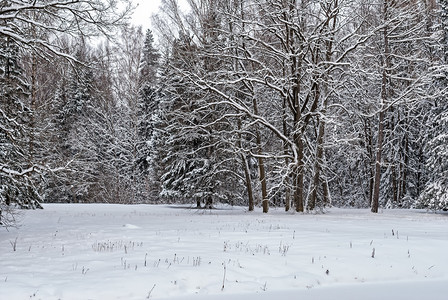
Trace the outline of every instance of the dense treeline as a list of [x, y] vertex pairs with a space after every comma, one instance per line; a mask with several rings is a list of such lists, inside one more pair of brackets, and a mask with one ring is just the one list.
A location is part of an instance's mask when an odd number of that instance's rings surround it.
[[[124, 15], [95, 6], [99, 19], [88, 21], [77, 31], [63, 22], [68, 14], [76, 20], [85, 20], [74, 7], [97, 1], [83, 1], [73, 4], [60, 0], [66, 5], [52, 7], [53, 13], [42, 13], [40, 6], [18, 9], [25, 1], [0, 2], [0, 76], [1, 84], [0, 129], [0, 204], [3, 210], [12, 203], [29, 208], [39, 207], [41, 202], [87, 202], [132, 203], [193, 202], [198, 206], [210, 207], [216, 202], [262, 207], [265, 213], [273, 205], [301, 211], [320, 209], [328, 205], [366, 207], [377, 213], [379, 207], [427, 207], [433, 209], [448, 209], [448, 111], [446, 75], [448, 55], [448, 1], [422, 0], [407, 1], [305, 0], [188, 0], [189, 8], [185, 13], [174, 0], [164, 0], [158, 14], [152, 17], [154, 32], [157, 36], [157, 50], [153, 34], [120, 22]], [[94, 44], [87, 38], [94, 29], [105, 32], [113, 25], [119, 28], [112, 40]], [[57, 15], [61, 14], [59, 31], [49, 25]]]

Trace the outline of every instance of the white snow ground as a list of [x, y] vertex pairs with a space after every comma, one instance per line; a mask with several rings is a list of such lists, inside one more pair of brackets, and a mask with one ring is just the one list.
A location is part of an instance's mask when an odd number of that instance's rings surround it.
[[234, 300], [273, 299], [416, 299], [448, 299], [448, 213], [436, 214], [418, 210], [386, 210], [373, 215], [367, 210], [331, 209], [324, 215], [286, 213], [280, 210], [264, 214], [259, 211], [249, 213], [243, 208], [224, 207], [220, 209], [199, 211], [183, 207], [140, 205], [136, 206], [47, 204], [44, 210], [23, 212], [20, 228], [0, 229], [0, 299], [179, 299], [230, 299]]

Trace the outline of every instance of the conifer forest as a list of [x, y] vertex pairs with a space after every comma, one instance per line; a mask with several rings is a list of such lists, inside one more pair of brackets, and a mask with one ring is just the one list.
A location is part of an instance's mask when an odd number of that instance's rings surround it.
[[0, 0], [0, 223], [7, 223], [15, 208], [38, 209], [45, 203], [111, 203], [130, 204], [186, 203], [210, 209], [216, 202], [244, 206], [250, 211], [259, 206], [266, 213], [273, 207], [296, 212], [319, 211], [329, 206], [368, 208], [375, 214], [381, 208], [426, 208], [432, 210], [448, 210], [448, 0], [187, 0], [188, 8], [174, 0], [163, 0], [158, 12], [151, 16], [151, 31], [128, 23], [134, 6], [127, 0]]

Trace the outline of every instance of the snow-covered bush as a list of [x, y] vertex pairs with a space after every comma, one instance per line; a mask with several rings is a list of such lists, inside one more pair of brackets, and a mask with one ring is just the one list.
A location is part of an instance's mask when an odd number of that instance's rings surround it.
[[0, 201], [0, 227], [4, 227], [8, 228], [9, 227], [13, 227], [17, 226], [17, 222], [18, 213], [19, 213], [15, 205], [7, 205], [3, 202]]
[[415, 205], [416, 208], [426, 208], [432, 210], [448, 210], [448, 186], [444, 185], [439, 182], [435, 182], [429, 184], [425, 189], [421, 196], [418, 200]]
[[434, 210], [448, 210], [448, 127], [448, 111], [438, 109], [442, 111], [438, 113], [434, 119], [434, 134], [432, 139], [428, 143], [425, 148], [426, 152], [428, 156], [426, 164], [429, 172], [431, 174], [430, 179], [416, 203], [416, 207], [426, 208]]

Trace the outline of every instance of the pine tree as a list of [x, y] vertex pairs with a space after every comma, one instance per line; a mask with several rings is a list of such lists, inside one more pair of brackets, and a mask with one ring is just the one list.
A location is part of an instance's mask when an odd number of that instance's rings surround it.
[[[94, 154], [86, 152], [83, 144], [88, 136], [86, 129], [89, 122], [88, 120], [89, 110], [92, 103], [93, 75], [92, 70], [83, 65], [77, 64], [70, 66], [68, 63], [65, 67], [69, 69], [67, 78], [61, 78], [58, 83], [58, 87], [53, 99], [53, 119], [51, 123], [51, 130], [55, 132], [55, 138], [52, 155], [61, 163], [68, 167], [50, 177], [48, 187], [48, 201], [53, 202], [75, 202], [84, 201], [87, 196], [89, 188], [95, 181], [93, 178], [92, 169], [96, 167], [90, 164], [95, 157]], [[86, 61], [85, 46], [76, 52], [78, 61]]]
[[446, 87], [448, 82], [448, 1], [444, 0], [439, 0], [440, 7], [439, 14], [440, 19], [438, 52], [440, 57], [440, 65], [436, 67], [438, 71], [435, 76], [434, 85], [441, 92], [439, 97], [435, 101], [430, 113], [428, 124], [429, 132], [425, 133], [430, 136], [424, 148], [427, 159], [426, 164], [429, 180], [424, 190], [416, 202], [416, 207], [424, 207], [433, 210], [448, 210], [448, 95], [446, 91]]
[[[61, 165], [67, 165], [71, 158], [69, 152], [69, 146], [66, 140], [68, 137], [71, 129], [69, 113], [65, 106], [69, 98], [68, 89], [67, 78], [62, 78], [57, 83], [56, 89], [51, 99], [50, 106], [50, 114], [49, 121], [47, 125], [47, 137], [50, 141], [49, 153], [47, 153], [47, 156], [50, 160], [51, 167], [58, 167]], [[46, 192], [46, 202], [64, 202], [68, 203], [74, 200], [71, 192], [70, 191], [68, 177], [69, 179], [71, 171], [67, 168], [56, 173], [50, 174], [47, 181]]]
[[30, 123], [32, 112], [28, 105], [29, 91], [29, 86], [26, 82], [20, 63], [20, 50], [14, 39], [0, 35], [0, 212], [3, 206], [8, 205], [15, 204], [22, 208], [41, 208], [39, 202], [41, 198], [37, 190], [32, 174], [35, 170], [35, 166], [32, 158], [30, 147]]
[[201, 57], [197, 55], [208, 45], [197, 45], [188, 34], [180, 34], [180, 38], [174, 41], [168, 63], [162, 79], [161, 115], [166, 125], [163, 131], [157, 132], [164, 138], [162, 188], [161, 195], [170, 199], [191, 201], [195, 200], [197, 207], [201, 207], [203, 202], [206, 208], [211, 208], [214, 202], [222, 202], [233, 203], [239, 196], [244, 188], [238, 175], [240, 164], [234, 150], [236, 143], [235, 130], [230, 124], [237, 124], [236, 120], [229, 121], [225, 116], [228, 112], [213, 103], [219, 101], [219, 96], [197, 88], [195, 84], [185, 74], [193, 70], [211, 78], [221, 71], [219, 68], [220, 60], [209, 57]]
[[426, 164], [428, 170], [431, 175], [430, 180], [427, 184], [425, 189], [417, 202], [417, 207], [424, 207], [433, 210], [448, 210], [448, 109], [445, 108], [443, 112], [439, 113], [434, 123], [435, 123], [434, 131], [436, 132], [435, 137], [431, 139], [425, 147], [428, 157]]
[[136, 176], [137, 183], [140, 188], [137, 192], [137, 197], [146, 202], [149, 198], [153, 200], [157, 197], [160, 190], [160, 186], [158, 176], [156, 171], [160, 162], [161, 161], [150, 158], [153, 157], [157, 141], [155, 129], [157, 122], [159, 108], [159, 104], [157, 87], [158, 81], [159, 53], [154, 47], [154, 39], [151, 31], [147, 30], [143, 47], [139, 70], [137, 120], [137, 136], [139, 142], [137, 146]]
[[[192, 179], [190, 175], [195, 165], [193, 158], [188, 156], [194, 142], [194, 137], [184, 130], [185, 123], [192, 119], [191, 113], [193, 109], [194, 93], [183, 77], [176, 73], [172, 68], [186, 67], [184, 63], [189, 64], [190, 67], [196, 63], [192, 58], [194, 46], [189, 37], [185, 35], [173, 42], [170, 56], [165, 58], [165, 63], [161, 81], [161, 90], [159, 112], [159, 123], [156, 129], [153, 144], [156, 149], [152, 156], [152, 161], [160, 167], [160, 178], [162, 185], [161, 196], [167, 199], [177, 201], [193, 197], [195, 193], [196, 182], [190, 181]], [[156, 160], [163, 158], [161, 162]], [[200, 200], [198, 200], [198, 206], [200, 206]], [[165, 148], [161, 148], [162, 144]]]

